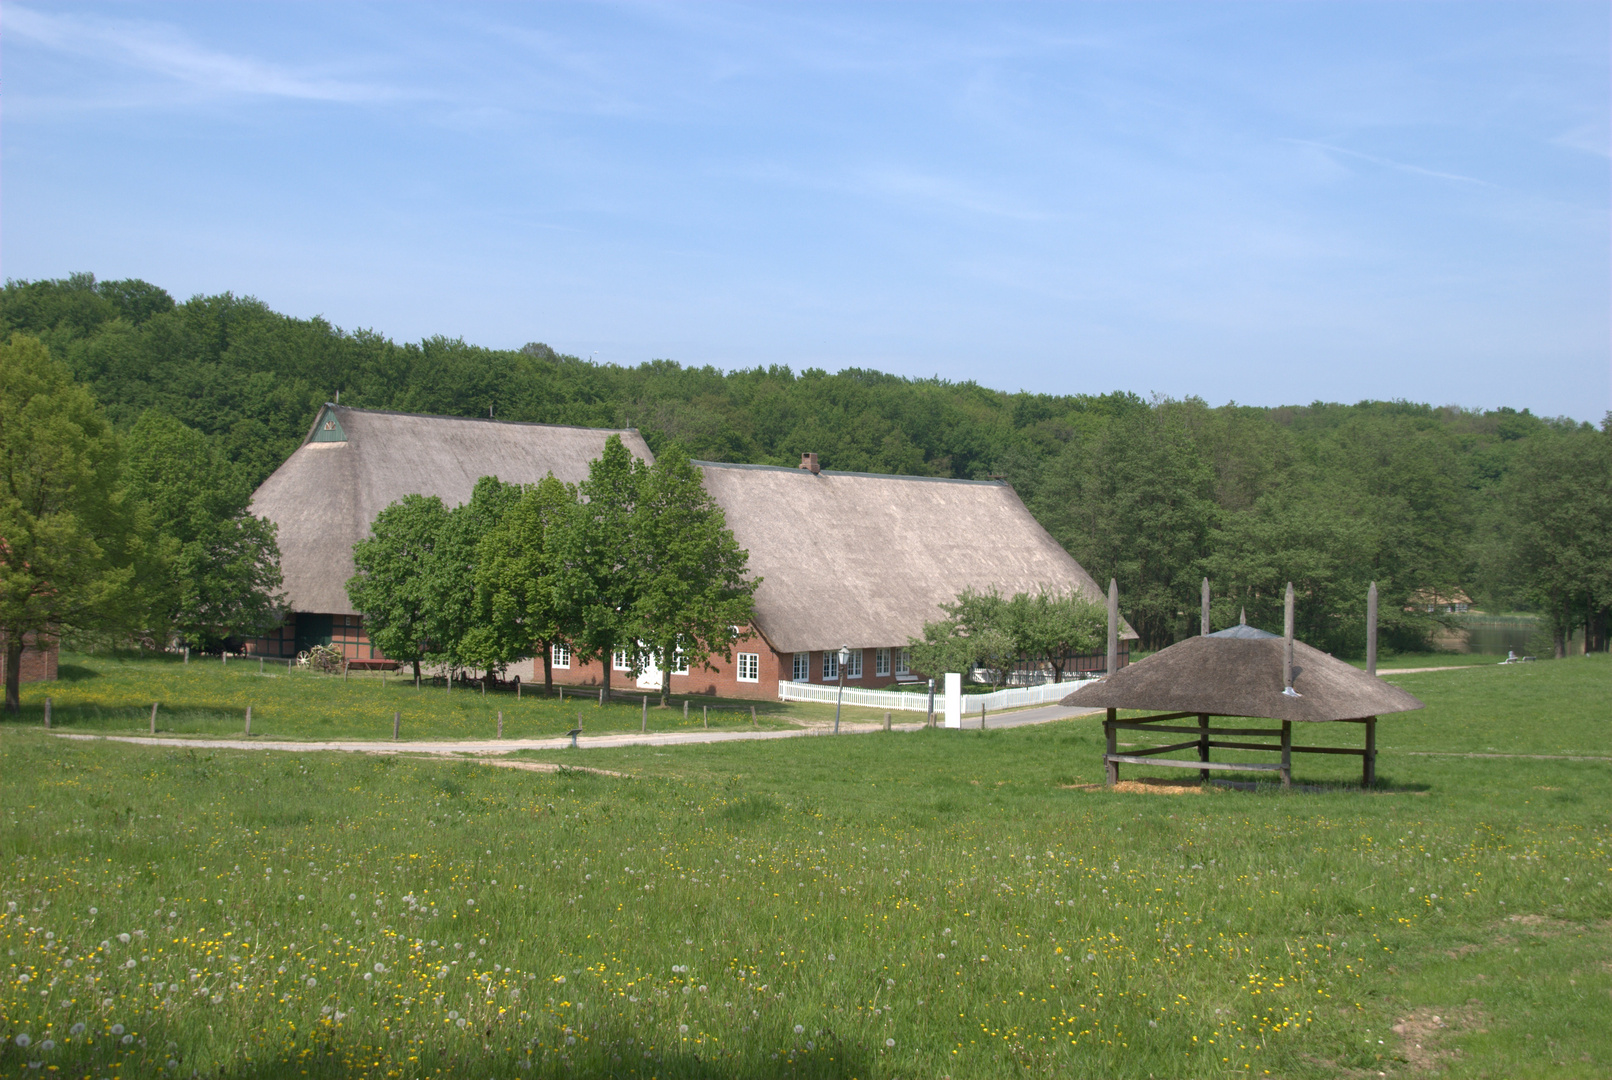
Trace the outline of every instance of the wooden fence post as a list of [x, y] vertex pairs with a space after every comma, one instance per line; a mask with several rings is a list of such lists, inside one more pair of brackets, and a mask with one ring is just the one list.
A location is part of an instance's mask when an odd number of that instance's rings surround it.
[[[1199, 714], [1199, 757], [1201, 762], [1210, 762], [1209, 732], [1209, 714]], [[1200, 780], [1206, 783], [1209, 779], [1210, 770], [1200, 769]]]
[[149, 731], [153, 736], [156, 732], [156, 722], [158, 706], [158, 702], [153, 701], [150, 717]]
[[686, 698], [683, 704], [683, 717], [685, 724], [688, 720], [689, 716], [689, 703]]
[[702, 706], [702, 716], [703, 726], [708, 729], [709, 727], [709, 706]]
[[503, 715], [501, 709], [497, 714], [497, 739], [503, 739]]
[[564, 701], [564, 685], [562, 684], [557, 687], [558, 693], [558, 697], [559, 703], [563, 705]]
[[649, 695], [645, 694], [642, 700], [641, 733], [647, 733], [647, 719]]
[[346, 682], [348, 677], [348, 673], [349, 665], [346, 659], [344, 659], [343, 666], [343, 681]]
[[757, 712], [756, 707], [753, 703], [750, 708], [753, 728], [757, 726]]
[[981, 729], [982, 731], [986, 730], [986, 719], [987, 709], [982, 701], [981, 708]]
[[516, 684], [517, 696], [517, 701], [521, 701], [522, 691], [522, 681], [517, 680]]
[[260, 662], [260, 675], [263, 674], [264, 668], [264, 659], [261, 655], [259, 658]]
[[602, 685], [599, 692], [599, 706], [602, 707], [606, 704], [606, 690]]
[[888, 733], [891, 729], [891, 713], [887, 710], [884, 715], [884, 730]]
[[52, 710], [52, 701], [50, 697], [46, 697], [44, 703], [44, 727], [47, 731], [51, 728]]
[[251, 735], [251, 729], [252, 707], [248, 705], [245, 710], [244, 733], [247, 737]]
[[400, 737], [400, 711], [394, 711], [393, 724], [393, 740], [398, 741]]
[[1283, 788], [1291, 788], [1291, 721], [1283, 721], [1281, 731], [1281, 763], [1280, 774]]
[[1118, 782], [1118, 763], [1111, 760], [1112, 756], [1117, 753], [1116, 731], [1114, 727], [1117, 715], [1117, 708], [1110, 707], [1106, 711], [1104, 726], [1106, 748], [1105, 759], [1105, 782], [1107, 786], [1115, 786]]
[[1375, 761], [1376, 753], [1375, 742], [1376, 716], [1366, 717], [1365, 724], [1365, 746], [1363, 758], [1363, 773], [1362, 786], [1368, 788], [1375, 785]]

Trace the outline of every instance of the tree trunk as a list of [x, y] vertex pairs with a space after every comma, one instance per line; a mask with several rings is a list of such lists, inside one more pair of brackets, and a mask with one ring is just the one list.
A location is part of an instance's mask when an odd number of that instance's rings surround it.
[[667, 707], [668, 702], [669, 686], [672, 670], [672, 664], [675, 653], [675, 647], [669, 646], [663, 650], [661, 658], [662, 685], [660, 707]]
[[553, 694], [552, 659], [552, 642], [540, 638], [539, 643], [542, 650], [544, 677], [544, 691], [546, 696]]
[[21, 635], [13, 634], [8, 638], [5, 659], [5, 689], [6, 711], [14, 716], [20, 713], [20, 672], [23, 649], [23, 640]]
[[417, 655], [412, 662], [414, 681], [418, 684], [421, 677], [421, 669], [419, 657]]
[[603, 673], [602, 680], [602, 686], [605, 702], [610, 701], [611, 678], [614, 662], [614, 652], [613, 641], [602, 652]]
[[1565, 658], [1566, 652], [1566, 634], [1563, 627], [1557, 626], [1553, 628], [1554, 658], [1559, 660]]
[[1063, 663], [1051, 662], [1055, 674], [1054, 683], [1056, 684], [1061, 683], [1063, 671]]

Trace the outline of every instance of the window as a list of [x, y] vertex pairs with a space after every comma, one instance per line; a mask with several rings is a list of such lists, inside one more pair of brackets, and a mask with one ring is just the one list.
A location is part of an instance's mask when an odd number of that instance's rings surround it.
[[792, 681], [805, 683], [809, 682], [810, 662], [809, 653], [803, 652], [793, 653], [793, 660]]
[[626, 671], [630, 670], [627, 653], [625, 650], [616, 650], [613, 654], [613, 667], [617, 670]]
[[884, 677], [890, 675], [890, 656], [891, 650], [887, 648], [878, 648], [875, 655], [875, 676]]
[[571, 652], [568, 645], [556, 643], [552, 647], [552, 667], [566, 669], [570, 668], [570, 660]]
[[898, 675], [905, 675], [910, 673], [910, 650], [904, 647], [895, 650], [895, 673]]
[[825, 650], [822, 654], [822, 677], [825, 682], [837, 680], [839, 676], [838, 653], [830, 650]]
[[738, 661], [738, 680], [742, 682], [759, 682], [759, 653], [738, 653], [737, 657]]
[[861, 679], [863, 672], [863, 649], [854, 649], [850, 651], [846, 675], [847, 679]]
[[680, 650], [675, 650], [673, 658], [673, 673], [687, 675], [689, 670], [687, 661]]

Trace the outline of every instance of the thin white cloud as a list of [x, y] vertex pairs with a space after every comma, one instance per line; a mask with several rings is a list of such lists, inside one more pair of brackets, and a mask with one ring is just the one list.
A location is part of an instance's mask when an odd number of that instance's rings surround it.
[[282, 66], [205, 47], [165, 24], [56, 15], [8, 3], [3, 14], [5, 34], [59, 52], [112, 61], [133, 69], [160, 76], [209, 93], [351, 103], [374, 101], [399, 97], [395, 91], [383, 86], [299, 72]]
[[1312, 147], [1333, 154], [1360, 159], [1387, 168], [1432, 178], [1488, 187], [1499, 187], [1492, 182], [1468, 176], [1436, 170], [1335, 146], [1317, 141], [1290, 138], [1283, 140], [1296, 145]]

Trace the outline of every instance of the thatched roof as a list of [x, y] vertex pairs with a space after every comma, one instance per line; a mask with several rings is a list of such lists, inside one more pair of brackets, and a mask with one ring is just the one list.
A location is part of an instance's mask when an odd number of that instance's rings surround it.
[[255, 493], [251, 511], [276, 523], [287, 598], [293, 611], [355, 615], [344, 586], [354, 572], [351, 550], [383, 508], [407, 494], [437, 495], [450, 507], [468, 501], [478, 479], [491, 474], [507, 482], [535, 483], [551, 472], [559, 480], [575, 483], [586, 478], [590, 461], [600, 457], [609, 435], [620, 434], [628, 450], [647, 461], [653, 457], [636, 430], [612, 430], [396, 413], [325, 405], [305, 441]]
[[1305, 644], [1294, 641], [1294, 697], [1283, 694], [1283, 638], [1240, 625], [1215, 634], [1190, 638], [1127, 666], [1111, 676], [1086, 685], [1062, 699], [1062, 705], [1265, 718], [1315, 722], [1360, 718], [1423, 708], [1423, 703], [1411, 694]]
[[[749, 551], [751, 572], [763, 579], [755, 598], [757, 627], [774, 647], [782, 652], [896, 646], [922, 634], [923, 623], [943, 618], [940, 607], [968, 586], [1002, 593], [1076, 590], [1098, 604], [1106, 600], [1096, 583], [1029, 513], [1010, 486], [1000, 483], [700, 462], [707, 490], [723, 510], [739, 545]], [[1125, 626], [1124, 637], [1137, 636]]]

